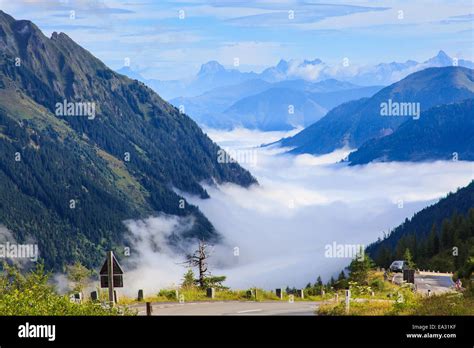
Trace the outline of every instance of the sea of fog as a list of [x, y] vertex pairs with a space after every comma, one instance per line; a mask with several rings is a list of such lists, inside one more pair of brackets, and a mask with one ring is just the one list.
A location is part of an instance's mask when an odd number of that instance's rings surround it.
[[[261, 132], [242, 129], [229, 132], [207, 129], [206, 133], [216, 142], [241, 161], [241, 165], [249, 170], [260, 183], [247, 189], [231, 184], [205, 187], [212, 198], [204, 200], [191, 196], [185, 196], [189, 202], [199, 207], [223, 237], [222, 244], [213, 246], [210, 267], [213, 275], [227, 275], [226, 285], [236, 288], [255, 286], [269, 289], [288, 286], [301, 287], [316, 280], [319, 275], [326, 281], [335, 276], [351, 261], [350, 257], [327, 257], [328, 245], [368, 245], [423, 208], [435, 202], [449, 192], [466, 185], [473, 179], [473, 162], [442, 161], [430, 163], [381, 163], [350, 167], [341, 161], [350, 152], [346, 148], [324, 156], [298, 155], [285, 155], [285, 149], [258, 146], [270, 143], [296, 132]], [[136, 270], [128, 272], [126, 279], [134, 291], [140, 287], [154, 292], [158, 288], [178, 286], [185, 270], [181, 264], [183, 257], [175, 254], [165, 243], [166, 237], [175, 230], [185, 231], [192, 226], [193, 220], [160, 215], [141, 221], [127, 221], [127, 225], [132, 233], [130, 262], [140, 265]]]

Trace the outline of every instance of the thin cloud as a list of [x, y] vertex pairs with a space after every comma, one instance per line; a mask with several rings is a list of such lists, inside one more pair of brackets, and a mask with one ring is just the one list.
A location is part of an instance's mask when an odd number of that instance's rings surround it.
[[297, 24], [313, 23], [321, 21], [327, 18], [346, 16], [349, 14], [364, 12], [381, 11], [389, 9], [385, 7], [368, 7], [344, 5], [316, 4], [304, 3], [298, 2], [293, 4], [287, 4], [284, 6], [278, 6], [279, 10], [257, 15], [245, 16], [229, 19], [228, 22], [235, 25], [248, 26], [261, 26], [265, 27], [284, 26], [293, 26]]

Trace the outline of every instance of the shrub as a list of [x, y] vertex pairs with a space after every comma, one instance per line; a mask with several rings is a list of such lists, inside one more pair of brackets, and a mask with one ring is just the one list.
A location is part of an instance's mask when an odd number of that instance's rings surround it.
[[158, 296], [167, 298], [169, 300], [177, 300], [177, 290], [163, 289], [159, 291]]
[[50, 275], [44, 272], [44, 268], [42, 264], [38, 264], [34, 270], [24, 275], [22, 275], [18, 269], [4, 264], [4, 272], [0, 277], [0, 314], [8, 316], [8, 315], [23, 316], [28, 315], [35, 316], [39, 315], [44, 316], [79, 316], [92, 315], [96, 316], [109, 315], [128, 315], [135, 314], [126, 309], [120, 308], [109, 308], [109, 306], [87, 301], [79, 304], [71, 302], [67, 296], [59, 295], [48, 281]]
[[385, 284], [383, 280], [378, 278], [376, 278], [370, 283], [370, 287], [377, 291], [383, 291], [385, 288]]

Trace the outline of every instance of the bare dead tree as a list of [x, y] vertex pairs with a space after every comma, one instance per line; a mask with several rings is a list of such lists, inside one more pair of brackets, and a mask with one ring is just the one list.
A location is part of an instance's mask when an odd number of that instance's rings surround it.
[[210, 256], [209, 245], [203, 241], [199, 241], [198, 248], [194, 253], [186, 256], [186, 260], [185, 264], [189, 267], [197, 267], [199, 271], [199, 277], [198, 282], [200, 287], [203, 288], [205, 287], [205, 281], [206, 277], [209, 273], [208, 271], [207, 260]]

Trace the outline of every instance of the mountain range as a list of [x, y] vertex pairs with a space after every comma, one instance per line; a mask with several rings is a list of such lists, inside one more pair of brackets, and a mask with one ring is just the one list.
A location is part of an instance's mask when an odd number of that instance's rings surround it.
[[442, 50], [437, 55], [421, 63], [411, 60], [401, 63], [394, 62], [361, 67], [351, 66], [330, 66], [319, 59], [299, 61], [295, 60], [281, 60], [276, 66], [267, 68], [260, 73], [242, 72], [236, 69], [227, 69], [215, 60], [202, 65], [197, 75], [186, 80], [162, 81], [145, 79], [135, 71], [127, 67], [117, 70], [121, 73], [143, 82], [161, 94], [177, 107], [181, 108], [201, 126], [212, 128], [227, 129], [241, 127], [265, 131], [286, 130], [308, 126], [322, 118], [329, 111], [342, 103], [366, 97], [371, 97], [385, 85], [398, 81], [412, 73], [432, 67], [444, 67], [456, 65], [470, 68], [474, 67], [472, 62], [461, 59], [457, 60], [450, 57]]
[[137, 72], [128, 67], [123, 67], [116, 71], [146, 84], [153, 89], [165, 99], [168, 100], [178, 97], [189, 97], [199, 95], [205, 92], [216, 88], [239, 83], [257, 78], [258, 74], [251, 72], [241, 72], [236, 69], [227, 69], [216, 61], [210, 61], [202, 65], [197, 75], [191, 78], [182, 80], [168, 80], [146, 79]]
[[[414, 73], [399, 81], [381, 90], [370, 98], [365, 98], [345, 103], [333, 109], [324, 117], [294, 136], [280, 140], [279, 145], [292, 148], [291, 153], [298, 154], [302, 153], [321, 154], [328, 153], [340, 148], [364, 148], [364, 144], [369, 141], [376, 142], [380, 145], [388, 141], [383, 139], [393, 133], [388, 139], [397, 139], [397, 129], [403, 124], [402, 134], [407, 134], [407, 129], [418, 129], [418, 133], [428, 131], [423, 126], [435, 121], [425, 111], [436, 106], [460, 102], [466, 99], [474, 98], [474, 83], [473, 70], [461, 67], [446, 67], [442, 68], [430, 68]], [[400, 114], [384, 115], [383, 110], [386, 105], [408, 108], [412, 112], [405, 115]], [[464, 105], [468, 114], [472, 103]], [[451, 122], [457, 122], [454, 117], [446, 121]], [[405, 144], [415, 148], [416, 144]], [[355, 153], [352, 158], [359, 160]], [[411, 138], [412, 143], [418, 140]], [[437, 143], [441, 147], [445, 143]], [[403, 158], [399, 156], [391, 156], [395, 158]], [[464, 125], [468, 127], [473, 122]], [[466, 128], [467, 132], [473, 129]], [[440, 133], [445, 132], [439, 129]]]
[[210, 61], [202, 65], [198, 73], [194, 76], [181, 80], [167, 80], [147, 79], [140, 75], [139, 71], [126, 67], [120, 68], [118, 72], [143, 82], [152, 88], [167, 100], [179, 97], [194, 97], [205, 93], [215, 88], [239, 84], [246, 81], [257, 79], [272, 83], [290, 80], [303, 80], [311, 82], [318, 82], [330, 79], [345, 81], [360, 86], [385, 86], [398, 81], [415, 72], [432, 67], [460, 66], [474, 69], [474, 63], [467, 60], [450, 57], [444, 51], [440, 50], [437, 55], [422, 62], [411, 60], [404, 62], [395, 62], [361, 66], [344, 61], [336, 65], [328, 64], [317, 58], [312, 60], [280, 60], [277, 65], [264, 69], [261, 73], [251, 72], [242, 72], [235, 68], [228, 69], [216, 61]]
[[299, 127], [307, 127], [325, 115], [327, 111], [340, 104], [347, 101], [373, 95], [383, 87], [379, 86], [362, 87], [346, 82], [330, 79], [314, 83], [303, 80], [290, 80], [272, 83], [259, 79], [245, 81], [240, 84], [217, 88], [196, 97], [183, 97], [173, 99], [169, 102], [178, 107], [182, 107], [199, 124], [206, 127], [222, 129], [229, 129], [240, 127], [265, 131], [288, 130]]
[[474, 161], [474, 99], [469, 99], [459, 103], [436, 106], [423, 112], [418, 122], [404, 122], [393, 134], [380, 138], [372, 139], [363, 144], [358, 150], [350, 154], [348, 159], [351, 165], [364, 164], [371, 162], [404, 161], [456, 160]]
[[205, 135], [193, 120], [165, 101], [147, 86], [113, 71], [63, 33], [53, 33], [49, 39], [29, 20], [16, 20], [0, 10], [0, 223], [12, 231], [19, 242], [32, 239], [38, 243], [41, 257], [48, 268], [60, 269], [66, 264], [77, 260], [90, 267], [95, 266], [101, 261], [105, 251], [123, 244], [126, 228], [122, 221], [163, 213], [186, 217], [193, 220], [193, 228], [184, 235], [174, 235], [170, 238], [178, 248], [181, 239], [197, 237], [217, 241], [219, 234], [198, 208], [187, 203], [175, 190], [205, 197], [209, 196], [201, 183], [229, 182], [245, 186], [257, 183], [251, 174], [235, 163], [218, 163], [217, 158], [220, 148]]

